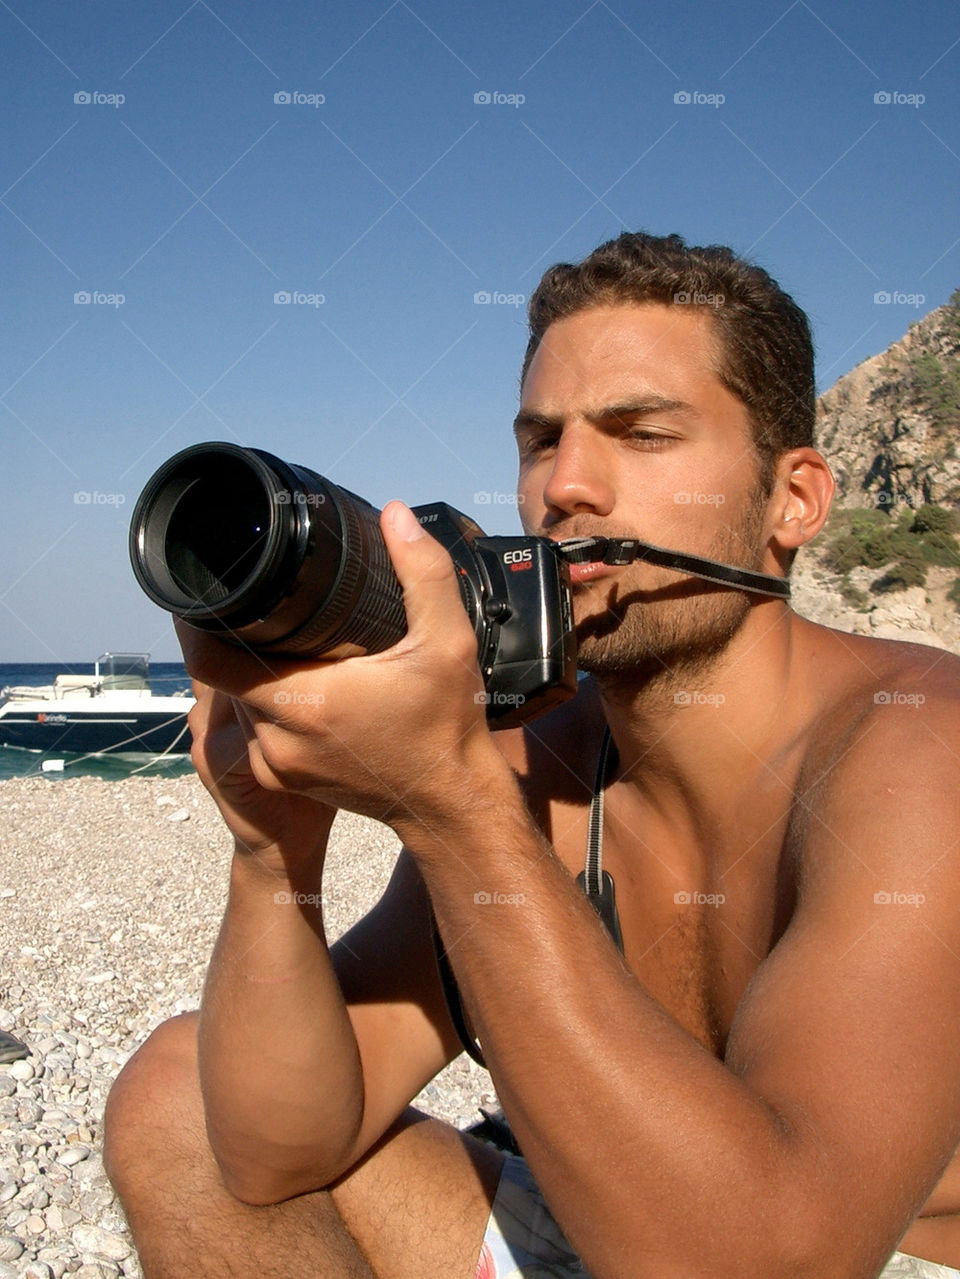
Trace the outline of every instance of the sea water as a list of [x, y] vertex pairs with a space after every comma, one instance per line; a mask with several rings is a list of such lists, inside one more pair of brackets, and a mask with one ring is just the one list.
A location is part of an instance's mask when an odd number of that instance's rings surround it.
[[[145, 758], [122, 760], [112, 756], [86, 757], [70, 752], [41, 752], [0, 746], [0, 780], [15, 777], [42, 775], [51, 779], [72, 776], [94, 776], [114, 781], [128, 776], [137, 768], [142, 776], [177, 776], [193, 771], [188, 755], [172, 754], [144, 768]], [[52, 685], [58, 674], [94, 675], [94, 663], [65, 664], [61, 663], [0, 663], [0, 689], [7, 685], [38, 687]], [[150, 680], [152, 691], [157, 695], [171, 695], [190, 689], [190, 679], [182, 663], [166, 662], [150, 662]], [[45, 761], [63, 760], [63, 771], [43, 771], [41, 765]]]

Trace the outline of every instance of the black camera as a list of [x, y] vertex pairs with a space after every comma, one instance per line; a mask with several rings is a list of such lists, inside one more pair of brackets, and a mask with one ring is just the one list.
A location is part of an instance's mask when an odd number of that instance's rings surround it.
[[[130, 533], [130, 557], [139, 585], [154, 602], [195, 626], [262, 653], [331, 659], [384, 651], [407, 631], [401, 591], [380, 532], [377, 510], [363, 499], [302, 466], [286, 463], [266, 451], [210, 442], [189, 448], [169, 459], [149, 480], [134, 509]], [[567, 565], [554, 543], [538, 537], [487, 537], [473, 520], [442, 502], [412, 508], [419, 521], [452, 555], [465, 609], [474, 627], [490, 727], [513, 727], [535, 717], [576, 693], [576, 650]]]

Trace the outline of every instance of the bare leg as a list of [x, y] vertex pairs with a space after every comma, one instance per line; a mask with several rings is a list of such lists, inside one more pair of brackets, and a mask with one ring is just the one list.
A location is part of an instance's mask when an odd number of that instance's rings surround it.
[[124, 1208], [148, 1279], [220, 1278], [283, 1279], [304, 1275], [314, 1279], [422, 1279], [427, 1275], [453, 1279], [472, 1279], [502, 1162], [497, 1151], [411, 1109], [360, 1164], [330, 1189], [265, 1207], [242, 1204], [224, 1189], [206, 1137], [196, 1064], [196, 1014], [187, 1014], [162, 1025], [121, 1072], [110, 1095], [105, 1116], [105, 1162]]

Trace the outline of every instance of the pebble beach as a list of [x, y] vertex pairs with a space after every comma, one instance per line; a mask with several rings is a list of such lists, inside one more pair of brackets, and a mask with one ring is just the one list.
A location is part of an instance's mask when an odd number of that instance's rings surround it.
[[[225, 903], [231, 843], [215, 807], [194, 774], [173, 778], [131, 777], [116, 781], [58, 776], [0, 781], [0, 1026], [28, 1043], [28, 1059], [0, 1066], [0, 1279], [57, 1279], [66, 1274], [88, 1279], [141, 1275], [140, 1267], [122, 1212], [104, 1172], [100, 1151], [103, 1109], [112, 1081], [127, 1059], [162, 1020], [196, 1006]], [[399, 846], [391, 830], [353, 814], [340, 814], [334, 828], [324, 881], [325, 918], [331, 942], [367, 911], [385, 887]], [[478, 1107], [496, 1105], [490, 1077], [463, 1054], [415, 1100], [420, 1109], [463, 1128], [479, 1118]]]

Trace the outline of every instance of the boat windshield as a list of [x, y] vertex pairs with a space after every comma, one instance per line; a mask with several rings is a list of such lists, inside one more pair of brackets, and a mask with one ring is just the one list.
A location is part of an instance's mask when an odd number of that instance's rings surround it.
[[149, 653], [105, 653], [98, 658], [96, 665], [96, 677], [102, 688], [125, 689], [149, 688]]

